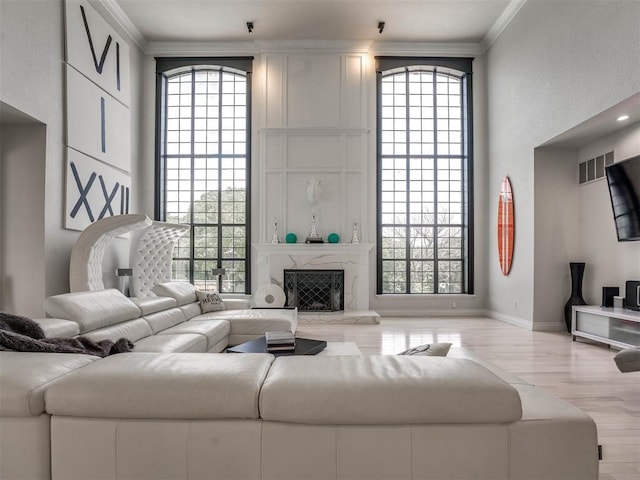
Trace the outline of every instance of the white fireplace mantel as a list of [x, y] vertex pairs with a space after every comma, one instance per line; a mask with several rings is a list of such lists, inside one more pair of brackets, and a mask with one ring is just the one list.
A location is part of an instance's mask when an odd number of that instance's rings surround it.
[[264, 243], [252, 244], [256, 252], [257, 268], [257, 282], [258, 286], [270, 283], [283, 285], [283, 273], [285, 269], [342, 269], [345, 273], [345, 310], [369, 310], [369, 254], [375, 244], [368, 243], [335, 243], [312, 244], [298, 243], [293, 244], [283, 243], [278, 244]]
[[349, 254], [367, 254], [373, 248], [374, 244], [370, 243], [321, 243], [317, 244], [295, 243], [280, 243], [276, 244], [268, 243], [259, 243], [252, 246], [257, 250], [259, 260], [261, 255], [281, 254], [322, 255]]

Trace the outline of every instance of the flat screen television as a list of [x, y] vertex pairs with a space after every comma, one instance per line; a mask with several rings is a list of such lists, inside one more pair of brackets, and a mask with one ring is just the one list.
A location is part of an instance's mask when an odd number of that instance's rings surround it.
[[607, 166], [605, 170], [609, 189], [618, 241], [640, 241], [640, 155]]

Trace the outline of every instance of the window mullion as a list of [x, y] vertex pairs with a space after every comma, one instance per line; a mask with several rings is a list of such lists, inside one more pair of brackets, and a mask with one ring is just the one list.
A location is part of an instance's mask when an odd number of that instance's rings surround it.
[[410, 125], [410, 120], [409, 71], [405, 68], [405, 116], [406, 120], [405, 141], [405, 184], [406, 196], [405, 207], [406, 211], [405, 232], [405, 241], [406, 249], [405, 256], [406, 260], [405, 273], [405, 292], [411, 293], [410, 283], [411, 275], [411, 251], [410, 247], [411, 243], [411, 238], [410, 234], [411, 230], [410, 211]]
[[159, 206], [158, 211], [161, 214], [159, 218], [163, 221], [166, 221], [166, 204], [167, 200], [166, 183], [168, 166], [167, 168], [167, 158], [166, 154], [167, 150], [167, 125], [168, 113], [169, 83], [168, 78], [164, 74], [161, 81], [164, 88], [164, 105], [162, 105], [162, 123], [161, 123], [163, 132], [161, 138], [162, 144], [160, 153], [165, 155], [161, 161], [162, 177], [160, 180], [162, 187], [160, 192], [160, 198], [157, 204]]
[[[195, 164], [195, 159], [194, 154], [195, 150], [195, 69], [191, 69], [191, 116], [190, 121], [191, 125], [190, 146], [190, 207], [190, 224], [193, 225], [195, 220], [195, 194], [194, 190]], [[190, 246], [190, 270], [189, 279], [192, 284], [194, 283], [195, 259], [195, 228], [191, 227], [190, 232], [191, 239]]]
[[[222, 114], [223, 96], [223, 73], [221, 68], [219, 72], [218, 91], [218, 140], [218, 156], [217, 167], [218, 173], [217, 196], [217, 211], [218, 215], [217, 222], [217, 249], [216, 253], [217, 257], [216, 262], [217, 268], [222, 268], [223, 237], [222, 232], [222, 148], [222, 134], [223, 118]], [[222, 293], [222, 274], [218, 278], [218, 291]]]
[[439, 277], [438, 254], [438, 221], [438, 210], [438, 152], [438, 116], [437, 109], [438, 105], [437, 98], [437, 82], [436, 69], [432, 73], [433, 106], [434, 126], [434, 163], [433, 167], [434, 171], [434, 206], [433, 227], [434, 249], [433, 247], [434, 257], [434, 293], [439, 293]]
[[464, 253], [469, 251], [468, 240], [468, 230], [463, 227], [470, 224], [468, 216], [469, 211], [468, 204], [469, 200], [468, 197], [469, 191], [467, 186], [468, 184], [468, 153], [467, 146], [469, 143], [467, 128], [467, 112], [464, 106], [466, 100], [465, 89], [464, 85], [466, 85], [465, 76], [461, 82], [460, 87], [460, 97], [461, 125], [461, 154], [460, 158], [461, 164], [461, 180], [462, 184], [461, 191], [462, 218], [461, 227], [462, 231], [461, 240], [461, 250], [460, 254], [462, 265], [462, 283], [461, 290], [468, 293], [470, 285], [468, 277], [469, 270], [466, 265], [470, 257]]

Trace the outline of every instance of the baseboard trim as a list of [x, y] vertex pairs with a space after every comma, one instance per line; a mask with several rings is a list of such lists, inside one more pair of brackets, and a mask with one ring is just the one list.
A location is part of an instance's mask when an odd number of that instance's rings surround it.
[[538, 331], [561, 332], [566, 330], [566, 326], [561, 322], [539, 322], [533, 323], [521, 318], [489, 310], [481, 309], [432, 309], [428, 310], [406, 309], [382, 309], [378, 308], [376, 310], [380, 316], [386, 319], [388, 317], [424, 317], [428, 318], [437, 317], [487, 317], [522, 328], [533, 331]]
[[493, 311], [486, 311], [486, 315], [494, 319], [516, 326], [529, 330], [533, 330], [533, 326], [531, 322], [520, 318], [508, 315]]
[[534, 322], [533, 326], [533, 330], [536, 331], [561, 332], [566, 332], [566, 325], [563, 321], [561, 322], [554, 322], [550, 321], [548, 322]]
[[382, 317], [452, 317], [463, 317], [486, 316], [485, 310], [481, 309], [431, 309], [427, 310], [413, 309], [384, 309], [376, 308], [376, 312]]

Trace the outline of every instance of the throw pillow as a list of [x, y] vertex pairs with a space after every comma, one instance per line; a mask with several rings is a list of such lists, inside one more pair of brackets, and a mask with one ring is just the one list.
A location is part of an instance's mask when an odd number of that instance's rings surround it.
[[218, 292], [214, 291], [196, 290], [196, 294], [198, 299], [200, 303], [202, 313], [217, 311], [226, 310], [226, 307], [223, 301]]
[[446, 356], [452, 344], [445, 342], [441, 342], [439, 343], [427, 344], [412, 348], [399, 353], [398, 355], [411, 355], [434, 356]]
[[636, 371], [640, 371], [640, 346], [635, 347], [630, 347], [620, 351], [614, 356], [614, 360], [620, 372], [626, 373]]

